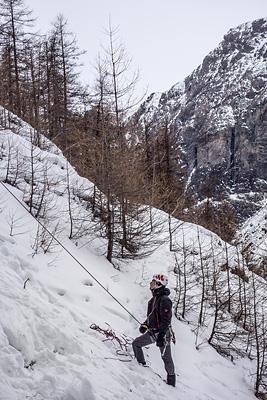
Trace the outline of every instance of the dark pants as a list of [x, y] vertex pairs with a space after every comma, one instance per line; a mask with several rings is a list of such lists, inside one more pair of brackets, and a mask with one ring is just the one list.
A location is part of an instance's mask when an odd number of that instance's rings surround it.
[[[145, 364], [145, 360], [142, 348], [143, 347], [150, 345], [156, 342], [157, 333], [151, 335], [150, 331], [146, 333], [138, 337], [133, 341], [132, 345], [135, 356], [138, 362], [142, 364]], [[165, 369], [167, 373], [172, 375], [175, 373], [175, 369], [171, 354], [170, 336], [170, 332], [168, 331], [167, 330], [166, 338], [167, 342], [167, 346], [160, 347], [161, 356], [164, 363]]]

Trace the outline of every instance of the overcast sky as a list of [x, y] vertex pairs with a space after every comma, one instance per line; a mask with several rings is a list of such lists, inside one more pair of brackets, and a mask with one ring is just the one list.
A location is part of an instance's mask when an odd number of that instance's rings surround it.
[[155, 92], [167, 90], [176, 83], [183, 80], [188, 75], [202, 62], [203, 58], [221, 42], [225, 33], [230, 29], [243, 23], [267, 16], [267, 0], [130, 0], [25, 0], [25, 4], [32, 10], [37, 20], [36, 27], [44, 33], [48, 31], [59, 13], [63, 14], [68, 21], [69, 30], [75, 33], [80, 50], [86, 50], [87, 54], [82, 57], [83, 64], [82, 73], [83, 79], [89, 84], [93, 79], [93, 68], [91, 64], [101, 48], [101, 42], [105, 44], [106, 38], [103, 30], [108, 28], [110, 16], [113, 26], [119, 26], [121, 39], [132, 59], [132, 69], [140, 69], [140, 81], [136, 91], [140, 92], [147, 87], [148, 94]]

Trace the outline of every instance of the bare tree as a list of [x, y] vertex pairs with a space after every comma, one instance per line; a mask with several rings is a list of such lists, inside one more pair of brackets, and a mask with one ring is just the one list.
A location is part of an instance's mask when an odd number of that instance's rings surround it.
[[84, 93], [84, 89], [79, 81], [78, 62], [79, 57], [84, 53], [78, 49], [75, 35], [68, 30], [67, 21], [60, 13], [53, 24], [53, 28], [44, 43], [44, 54], [43, 58], [45, 69], [45, 115], [48, 120], [49, 131], [48, 135], [52, 139], [66, 151], [69, 146], [69, 138], [73, 124], [73, 118], [77, 109], [78, 102]]
[[0, 4], [2, 23], [0, 29], [0, 36], [1, 44], [4, 45], [5, 53], [5, 59], [8, 61], [9, 65], [8, 73], [6, 83], [6, 87], [9, 93], [9, 102], [8, 106], [11, 106], [17, 115], [21, 117], [21, 97], [20, 82], [21, 84], [20, 75], [20, 53], [26, 38], [25, 28], [32, 26], [34, 20], [31, 16], [31, 12], [25, 6], [23, 0], [1, 0]]
[[102, 219], [106, 228], [106, 235], [108, 240], [107, 257], [111, 262], [114, 252], [114, 246], [116, 242], [116, 253], [120, 243], [120, 256], [124, 257], [135, 250], [132, 239], [137, 236], [138, 229], [133, 233], [134, 225], [131, 220], [138, 214], [140, 222], [140, 213], [136, 212], [137, 204], [133, 204], [137, 198], [138, 186], [136, 157], [138, 153], [133, 152], [135, 148], [131, 139], [132, 132], [127, 120], [130, 111], [135, 107], [134, 92], [135, 86], [138, 80], [138, 72], [129, 77], [130, 60], [122, 43], [118, 42], [118, 30], [113, 28], [110, 23], [107, 33], [108, 45], [104, 50], [104, 57], [98, 57], [96, 68], [97, 74], [92, 101], [95, 112], [95, 122], [93, 134], [97, 146], [93, 149], [97, 174], [95, 178], [96, 184], [105, 195], [102, 199], [104, 208], [102, 212]]
[[7, 218], [7, 222], [10, 228], [10, 236], [13, 236], [22, 234], [26, 233], [27, 229], [26, 231], [23, 221], [22, 223], [22, 219], [21, 215], [19, 215], [18, 216], [17, 211], [10, 210], [9, 215]]
[[10, 137], [8, 137], [7, 144], [8, 148], [6, 150], [6, 171], [5, 182], [11, 184], [9, 185], [15, 186], [17, 185], [22, 172], [25, 166], [26, 161], [24, 155], [20, 152], [19, 148]]
[[43, 228], [49, 226], [49, 224], [48, 220], [44, 220], [44, 226], [38, 225], [37, 224], [37, 228], [35, 237], [33, 242], [31, 246], [33, 250], [32, 257], [33, 257], [41, 252], [45, 254], [51, 252], [52, 252], [53, 249], [57, 247], [58, 243], [58, 242], [54, 240], [55, 237], [61, 230], [59, 226], [59, 223], [56, 224], [53, 229], [52, 228], [50, 233], [47, 228]]

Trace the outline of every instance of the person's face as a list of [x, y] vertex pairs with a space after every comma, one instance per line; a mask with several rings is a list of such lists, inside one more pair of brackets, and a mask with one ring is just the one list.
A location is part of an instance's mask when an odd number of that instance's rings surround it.
[[154, 290], [157, 286], [157, 285], [154, 279], [152, 279], [152, 281], [150, 283], [150, 290]]

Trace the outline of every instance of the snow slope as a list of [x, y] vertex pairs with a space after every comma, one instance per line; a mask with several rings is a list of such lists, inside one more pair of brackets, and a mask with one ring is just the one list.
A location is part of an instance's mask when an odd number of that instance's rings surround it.
[[245, 244], [247, 256], [252, 256], [257, 267], [260, 271], [261, 276], [265, 277], [267, 280], [267, 258], [266, 254], [267, 240], [267, 200], [263, 198], [262, 203], [262, 207], [250, 218], [246, 221], [238, 232], [235, 238]]
[[[65, 167], [66, 161], [59, 150], [47, 142], [46, 150], [36, 149], [35, 167], [41, 180], [44, 163], [49, 166], [49, 179], [60, 178], [50, 195], [54, 197], [52, 214], [60, 221], [60, 229], [56, 234], [65, 249], [55, 243], [49, 252], [33, 254], [38, 222], [23, 208], [29, 167], [27, 159], [31, 148], [29, 140], [29, 126], [22, 125], [19, 135], [10, 130], [1, 130], [0, 135], [0, 181], [5, 180], [7, 164], [7, 149], [24, 154], [24, 167], [17, 180], [17, 188], [7, 184], [0, 183], [0, 253], [1, 257], [0, 284], [0, 400], [22, 400], [26, 399], [45, 400], [110, 400], [114, 399], [135, 400], [166, 399], [193, 400], [250, 400], [254, 398], [251, 372], [255, 370], [255, 365], [245, 358], [232, 362], [223, 358], [205, 342], [205, 336], [196, 338], [191, 326], [173, 318], [173, 324], [177, 342], [172, 348], [177, 376], [177, 388], [169, 387], [155, 372], [166, 378], [158, 349], [154, 346], [144, 350], [151, 368], [142, 368], [132, 357], [131, 340], [138, 335], [138, 322], [117, 302], [110, 296], [109, 291], [139, 322], [145, 319], [147, 301], [150, 297], [149, 284], [152, 275], [159, 272], [169, 274], [171, 296], [174, 300], [176, 280], [173, 272], [175, 261], [167, 243], [159, 247], [152, 255], [140, 260], [120, 262], [120, 269], [116, 269], [104, 258], [105, 240], [98, 238], [85, 238], [75, 241], [69, 240]], [[179, 236], [180, 228], [177, 229], [177, 240], [186, 240], [189, 247], [200, 231], [201, 241], [210, 240], [210, 233], [191, 224], [183, 224], [183, 236]], [[92, 323], [105, 330], [111, 330], [122, 344], [123, 356], [118, 340], [109, 340], [100, 332], [91, 328]], [[88, 189], [91, 184], [76, 175], [75, 171], [71, 168], [71, 180]], [[220, 240], [214, 235], [215, 242]]]

